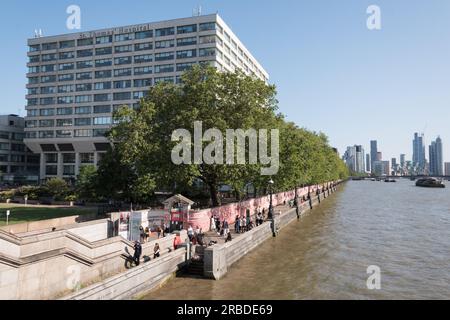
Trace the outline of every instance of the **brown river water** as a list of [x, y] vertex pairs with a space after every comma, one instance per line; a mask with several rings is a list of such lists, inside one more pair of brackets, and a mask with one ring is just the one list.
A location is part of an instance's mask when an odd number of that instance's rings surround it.
[[[430, 189], [414, 187], [414, 181], [400, 180], [396, 183], [364, 181], [351, 181], [340, 187], [339, 191], [298, 222], [294, 222], [282, 230], [278, 238], [270, 239], [232, 266], [226, 276], [220, 281], [186, 278], [174, 278], [163, 287], [147, 295], [144, 299], [207, 300], [285, 299], [289, 300], [312, 299], [450, 299], [450, 182], [445, 189]], [[367, 286], [367, 268], [374, 265], [381, 269], [380, 290], [369, 290]]]

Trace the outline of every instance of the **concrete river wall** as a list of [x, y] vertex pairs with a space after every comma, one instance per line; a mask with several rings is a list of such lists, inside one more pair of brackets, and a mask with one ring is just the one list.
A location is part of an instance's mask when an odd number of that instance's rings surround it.
[[[143, 255], [148, 258], [139, 266], [129, 270], [125, 269], [126, 251], [133, 253], [133, 244], [121, 237], [109, 237], [109, 220], [98, 220], [61, 227], [57, 229], [36, 231], [28, 227], [22, 230], [14, 230], [25, 232], [14, 234], [0, 229], [0, 300], [31, 299], [54, 299], [58, 298], [75, 300], [130, 299], [160, 286], [190, 261], [191, 249], [186, 243], [175, 250], [173, 246], [175, 235], [145, 243], [143, 247]], [[213, 279], [221, 279], [232, 265], [264, 241], [273, 236], [271, 222], [267, 222], [238, 237], [230, 243], [208, 247], [204, 253], [204, 276]], [[328, 188], [317, 187], [309, 191], [322, 191], [319, 196], [312, 194], [311, 202], [302, 203], [299, 214], [304, 214], [335, 191], [328, 184]], [[296, 207], [274, 217], [277, 232], [297, 218]], [[218, 213], [232, 223], [235, 205], [226, 208], [210, 210], [210, 214]], [[294, 192], [282, 194], [275, 203], [279, 204], [294, 197]], [[156, 243], [160, 244], [162, 256], [153, 260], [153, 249]], [[251, 208], [266, 202], [265, 198], [250, 201]], [[182, 230], [180, 237], [183, 243], [187, 238], [187, 232]], [[307, 189], [301, 189], [298, 195], [303, 196]], [[211, 215], [203, 221], [210, 221]]]
[[[271, 222], [267, 222], [240, 236], [236, 240], [220, 245], [215, 245], [206, 249], [204, 253], [204, 276], [211, 279], [220, 280], [228, 271], [231, 266], [263, 242], [274, 236]], [[284, 227], [311, 211], [313, 207], [318, 205], [338, 189], [332, 188], [316, 196], [309, 201], [302, 203], [299, 209], [299, 215], [297, 215], [297, 209], [293, 208], [280, 215], [274, 217], [276, 233], [281, 231]]]

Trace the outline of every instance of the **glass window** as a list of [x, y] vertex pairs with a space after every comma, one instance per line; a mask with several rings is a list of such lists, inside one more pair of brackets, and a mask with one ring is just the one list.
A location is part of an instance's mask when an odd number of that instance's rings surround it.
[[93, 66], [93, 61], [89, 60], [85, 61], [78, 61], [77, 64], [77, 69], [92, 68]]
[[38, 45], [33, 45], [29, 46], [29, 52], [36, 52], [40, 51], [41, 46], [39, 45], [41, 44], [36, 44]]
[[151, 43], [145, 43], [135, 44], [135, 51], [137, 51], [152, 50], [153, 48], [153, 43], [149, 42]]
[[180, 59], [193, 58], [197, 56], [197, 51], [198, 50], [195, 49], [191, 50], [177, 51], [177, 59]]
[[75, 40], [69, 40], [67, 41], [61, 41], [60, 44], [60, 49], [71, 48], [75, 47]]
[[29, 62], [31, 63], [35, 63], [40, 62], [40, 56], [38, 55], [34, 55], [36, 56], [30, 56], [29, 58]]
[[71, 52], [63, 52], [59, 53], [59, 59], [62, 60], [75, 58], [75, 52], [73, 51], [69, 51]]
[[155, 42], [155, 49], [170, 48], [174, 47], [175, 45], [175, 41], [173, 40], [167, 40], [165, 41], [159, 41]]
[[52, 54], [43, 54], [41, 58], [42, 62], [45, 62], [54, 61], [58, 58], [56, 58], [56, 54], [54, 53], [50, 53]]
[[94, 106], [94, 113], [110, 113], [111, 111], [111, 106], [109, 105], [102, 105], [100, 106]]
[[63, 64], [59, 64], [59, 71], [72, 70], [75, 68], [75, 64], [73, 63], [65, 63]]
[[[37, 127], [38, 123], [37, 120], [29, 120], [25, 121], [25, 127], [28, 128], [33, 128]], [[9, 136], [7, 135], [5, 136], [4, 134], [6, 133], [0, 133], [0, 138], [3, 139], [9, 139]], [[7, 131], [6, 134], [8, 134]]]
[[28, 95], [35, 95], [39, 94], [39, 87], [34, 87], [36, 88], [28, 88]]
[[81, 39], [77, 40], [77, 45], [80, 46], [84, 46], [93, 45], [93, 38], [84, 38], [86, 39]]
[[73, 103], [74, 99], [73, 100], [73, 96], [61, 96], [63, 97], [58, 97], [58, 104], [69, 104]]
[[113, 98], [114, 101], [125, 100], [130, 100], [131, 98], [131, 92], [121, 92], [117, 93], [114, 93]]
[[101, 37], [96, 37], [96, 44], [102, 44], [111, 43], [112, 41], [112, 36], [99, 36]]
[[132, 69], [130, 68], [126, 68], [124, 69], [118, 69], [114, 70], [114, 77], [132, 76]]
[[174, 58], [174, 52], [165, 52], [161, 53], [156, 53], [155, 56], [155, 61], [162, 61], [173, 60]]
[[168, 36], [176, 34], [175, 33], [175, 28], [173, 27], [167, 27], [169, 28], [156, 29], [155, 34], [156, 37]]
[[40, 116], [54, 116], [54, 111], [55, 113], [54, 109], [40, 109]]
[[114, 64], [117, 65], [122, 65], [131, 64], [132, 62], [132, 57], [130, 56], [126, 57], [119, 57], [114, 59]]
[[75, 99], [75, 103], [88, 103], [92, 101], [92, 96], [90, 95], [79, 95], [81, 96], [76, 96]]
[[57, 175], [57, 167], [56, 165], [52, 165], [50, 166], [46, 166], [46, 175], [50, 176], [53, 175]]
[[45, 162], [48, 163], [57, 163], [58, 161], [58, 154], [54, 153], [50, 153], [52, 154], [45, 154]]
[[115, 35], [115, 40], [116, 42], [127, 41], [134, 40], [134, 33], [125, 33], [127, 34], [123, 34]]
[[72, 131], [70, 130], [56, 130], [56, 138], [68, 138], [72, 137]]
[[172, 64], [168, 64], [164, 65], [156, 65], [155, 68], [155, 73], [163, 73], [174, 72], [174, 65]]
[[199, 49], [199, 55], [200, 57], [204, 57], [215, 56], [216, 52], [216, 48], [203, 48]]
[[76, 78], [78, 80], [88, 80], [92, 79], [92, 72], [84, 72], [82, 73], [77, 73]]
[[136, 32], [135, 35], [135, 39], [141, 39], [152, 38], [153, 36], [153, 31], [151, 30], [146, 30], [148, 31], [144, 31]]
[[63, 86], [58, 86], [58, 93], [69, 93], [74, 92], [74, 85], [61, 85]]
[[32, 74], [33, 73], [39, 73], [40, 71], [40, 67], [38, 66], [32, 66], [34, 67], [29, 67], [28, 69], [28, 73]]
[[39, 131], [39, 138], [43, 139], [50, 138], [54, 138], [54, 131]]
[[97, 57], [99, 55], [107, 55], [112, 54], [112, 47], [107, 47], [103, 48], [96, 48], [96, 53]]
[[108, 131], [108, 129], [93, 129], [93, 136], [96, 137], [102, 137], [106, 136], [106, 135]]
[[189, 38], [185, 38], [177, 39], [177, 46], [181, 46], [196, 45], [197, 43], [197, 37], [187, 37]]
[[50, 120], [47, 119], [43, 120], [39, 120], [39, 127], [54, 127], [54, 120]]
[[111, 95], [109, 94], [97, 94], [95, 95], [94, 96], [94, 102], [100, 102], [111, 101]]
[[41, 98], [40, 101], [40, 105], [51, 105], [55, 103], [55, 98], [53, 97], [47, 97], [45, 98]]
[[56, 76], [54, 75], [50, 76], [42, 76], [41, 79], [41, 83], [48, 83], [55, 82], [56, 80]]
[[112, 118], [110, 117], [95, 117], [94, 120], [94, 125], [110, 125], [112, 122]]
[[77, 52], [77, 56], [78, 58], [83, 57], [88, 57], [93, 56], [93, 50], [91, 49], [87, 49], [83, 50], [78, 50]]
[[95, 62], [95, 66], [98, 67], [112, 66], [112, 59], [99, 59], [101, 60], [96, 60]]
[[134, 80], [134, 87], [150, 87], [152, 84], [152, 79], [150, 78], [146, 79], [138, 79]]
[[52, 72], [56, 71], [55, 69], [55, 65], [51, 64], [53, 65], [45, 65], [41, 66], [41, 72]]
[[63, 168], [63, 175], [66, 176], [74, 176], [75, 174], [75, 166], [73, 165], [64, 165]]
[[174, 83], [174, 77], [158, 77], [157, 79], [156, 77], [154, 81], [156, 85], [157, 84], [161, 82], [172, 83]]
[[61, 74], [58, 76], [58, 80], [61, 81], [73, 81], [74, 79], [74, 74]]
[[29, 77], [28, 79], [28, 83], [31, 84], [38, 84], [39, 82], [39, 77]]
[[135, 91], [133, 94], [133, 99], [134, 99], [138, 100], [143, 98], [148, 95], [148, 91]]
[[104, 78], [108, 78], [112, 77], [112, 71], [110, 70], [105, 70], [101, 71], [96, 71], [95, 74], [95, 78], [97, 79]]
[[76, 107], [75, 110], [75, 114], [90, 114], [91, 112], [91, 107], [89, 106], [85, 106], [81, 107]]
[[149, 66], [145, 66], [147, 67], [140, 67], [134, 68], [134, 75], [139, 75], [152, 74], [153, 72], [153, 67]]
[[114, 81], [114, 88], [117, 89], [130, 88], [131, 86], [131, 80], [124, 80], [122, 81]]
[[57, 115], [72, 115], [73, 112], [73, 108], [69, 107], [65, 107], [67, 108], [57, 108]]
[[153, 60], [153, 55], [151, 54], [147, 54], [145, 55], [139, 55], [134, 57], [134, 63], [145, 63], [152, 62]]
[[94, 90], [106, 90], [111, 89], [111, 82], [109, 81], [107, 82], [98, 82], [94, 84]]
[[177, 64], [176, 68], [177, 72], [183, 72], [191, 68], [197, 63], [193, 62], [190, 62], [192, 63], [185, 63]]
[[52, 42], [54, 43], [46, 43], [42, 44], [42, 50], [45, 51], [49, 50], [53, 50], [57, 49], [58, 46], [56, 42]]
[[133, 48], [133, 46], [131, 45], [125, 45], [121, 46], [116, 46], [115, 49], [115, 53], [121, 53], [128, 52], [132, 52]]
[[39, 110], [37, 109], [30, 109], [28, 110], [27, 111], [27, 117], [35, 117], [39, 116]]
[[91, 125], [91, 118], [76, 118], [74, 123], [76, 127], [77, 126], [87, 126]]
[[83, 164], [94, 163], [94, 153], [80, 153], [80, 162]]
[[63, 154], [62, 155], [63, 159], [63, 163], [75, 163], [76, 157], [75, 153], [65, 153]]
[[177, 27], [177, 34], [181, 34], [197, 32], [197, 25], [195, 24], [192, 25], [180, 26]]
[[57, 119], [56, 123], [57, 125], [57, 127], [59, 127], [72, 126], [73, 124], [73, 120], [71, 119]]
[[91, 130], [87, 129], [77, 129], [79, 130], [74, 130], [74, 136], [77, 137], [90, 137], [91, 135]]
[[27, 99], [27, 106], [36, 106], [40, 103], [39, 102], [38, 98], [29, 98], [31, 99]]
[[90, 91], [92, 90], [92, 84], [90, 83], [86, 83], [84, 84], [77, 84], [76, 86], [76, 90], [77, 92]]
[[211, 22], [207, 23], [201, 23], [199, 27], [199, 30], [202, 31], [216, 30], [216, 23], [214, 22]]
[[216, 38], [218, 38], [214, 35], [210, 35], [206, 36], [201, 36], [199, 39], [200, 44], [210, 43], [214, 43], [216, 42]]

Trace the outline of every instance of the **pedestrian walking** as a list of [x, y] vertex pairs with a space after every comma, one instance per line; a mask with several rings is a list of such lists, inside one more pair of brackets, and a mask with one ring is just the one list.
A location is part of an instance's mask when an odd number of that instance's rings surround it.
[[237, 235], [240, 231], [240, 219], [238, 214], [235, 219], [235, 232]]
[[192, 227], [192, 225], [190, 225], [187, 231], [188, 237], [190, 242], [192, 242], [192, 240], [194, 236], [194, 231]]
[[229, 225], [227, 221], [228, 220], [224, 220], [223, 227], [223, 231], [225, 238], [228, 235], [229, 231]]
[[156, 243], [154, 249], [154, 259], [159, 258], [160, 256], [160, 247], [158, 243]]
[[134, 254], [133, 259], [137, 267], [140, 263], [140, 258], [142, 254], [142, 247], [139, 241], [136, 241], [134, 247]]

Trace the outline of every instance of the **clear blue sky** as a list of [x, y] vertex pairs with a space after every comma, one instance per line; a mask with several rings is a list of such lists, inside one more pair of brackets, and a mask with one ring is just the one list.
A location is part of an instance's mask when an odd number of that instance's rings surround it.
[[[146, 0], [122, 1], [49, 0], [29, 1], [2, 1], [0, 15], [2, 35], [2, 58], [0, 62], [3, 75], [0, 79], [2, 98], [0, 113], [18, 113], [25, 106], [26, 39], [33, 36], [34, 29], [42, 28], [45, 36], [66, 33], [66, 8], [73, 3], [82, 8], [82, 31], [191, 16], [194, 7], [202, 5], [204, 14], [218, 12], [271, 75], [271, 81], [278, 86], [280, 109], [291, 120], [309, 129], [326, 132], [334, 146], [342, 153], [347, 145], [362, 144], [369, 151], [369, 140], [377, 139], [385, 160], [405, 152], [410, 159], [413, 133], [425, 131], [427, 146], [438, 134], [443, 138], [446, 162], [450, 160], [450, 0], [413, 1], [409, 0], [343, 0], [339, 1], [327, 0]], [[379, 5], [382, 15], [382, 31], [369, 31], [366, 26], [366, 8], [372, 4]]]

